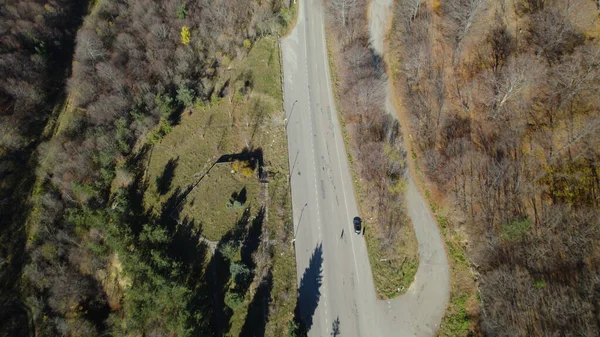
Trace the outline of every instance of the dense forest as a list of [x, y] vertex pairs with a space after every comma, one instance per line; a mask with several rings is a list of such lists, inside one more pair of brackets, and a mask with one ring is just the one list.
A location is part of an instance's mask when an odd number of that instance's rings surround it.
[[24, 226], [30, 207], [28, 199], [34, 185], [37, 162], [37, 148], [41, 141], [48, 139], [49, 133], [45, 126], [52, 118], [54, 104], [64, 99], [64, 84], [69, 72], [77, 28], [81, 23], [86, 6], [86, 1], [51, 0], [47, 1], [0, 1], [0, 8], [0, 283], [0, 320], [13, 335], [26, 332], [28, 324], [27, 316], [18, 296], [22, 266], [26, 258], [24, 253], [27, 234]]
[[199, 245], [197, 235], [177, 226], [176, 214], [180, 195], [176, 195], [157, 212], [147, 212], [142, 208], [140, 178], [144, 170], [143, 158], [149, 144], [156, 142], [178, 124], [185, 107], [208, 105], [227, 93], [215, 84], [231, 61], [244, 56], [252, 42], [262, 35], [279, 34], [289, 19], [288, 1], [200, 1], [100, 0], [93, 2], [0, 0], [0, 157], [2, 236], [2, 309], [0, 329], [2, 335], [73, 336], [118, 335], [184, 336], [191, 335], [212, 335], [215, 330], [214, 315], [207, 299], [212, 290], [206, 286], [199, 268], [206, 256], [206, 247]]
[[[420, 166], [449, 206], [453, 231], [467, 234], [465, 242], [479, 289], [479, 308], [470, 308], [466, 313], [476, 324], [471, 326], [471, 331], [491, 336], [595, 336], [600, 332], [600, 249], [597, 244], [600, 239], [600, 121], [598, 93], [600, 82], [600, 34], [598, 2], [589, 0], [450, 0], [442, 1], [400, 0], [396, 6], [390, 40], [390, 68], [414, 141], [414, 150]], [[468, 335], [463, 331], [454, 335]]]

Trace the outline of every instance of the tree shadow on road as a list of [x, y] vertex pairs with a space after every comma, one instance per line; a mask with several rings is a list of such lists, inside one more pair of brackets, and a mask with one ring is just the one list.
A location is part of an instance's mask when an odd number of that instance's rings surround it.
[[322, 245], [320, 242], [315, 249], [310, 259], [309, 264], [304, 273], [301, 279], [298, 291], [298, 299], [295, 311], [295, 319], [300, 328], [301, 331], [305, 332], [309, 331], [313, 323], [313, 318], [320, 299], [320, 288], [322, 284], [322, 270], [323, 256]]
[[340, 324], [339, 315], [334, 321], [332, 325], [332, 331], [331, 336], [334, 337], [340, 336], [341, 333], [340, 328]]

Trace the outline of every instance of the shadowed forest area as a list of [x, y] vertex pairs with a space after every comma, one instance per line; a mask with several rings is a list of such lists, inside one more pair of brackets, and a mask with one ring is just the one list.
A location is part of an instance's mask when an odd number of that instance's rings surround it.
[[[477, 291], [459, 278], [453, 280], [450, 307], [440, 333], [445, 336], [466, 336], [473, 333], [491, 336], [592, 336], [600, 334], [600, 248], [598, 244], [600, 237], [600, 121], [598, 93], [600, 83], [599, 2], [589, 0], [519, 0], [499, 1], [477, 0], [401, 0], [396, 3], [390, 38], [389, 67], [411, 136], [412, 153], [431, 185], [431, 202], [446, 236], [450, 256], [460, 263], [470, 262]], [[465, 248], [470, 259], [461, 258], [459, 250]]]
[[25, 248], [27, 233], [25, 222], [30, 210], [29, 198], [36, 179], [35, 173], [38, 160], [36, 150], [41, 141], [49, 139], [52, 121], [56, 115], [55, 105], [63, 100], [65, 95], [64, 84], [69, 72], [76, 31], [83, 19], [88, 1], [3, 1], [0, 5], [0, 313], [0, 334], [15, 335], [27, 335], [31, 327], [30, 311], [19, 295], [22, 268], [26, 259]]
[[[111, 0], [85, 1], [42, 1], [0, 0], [0, 279], [0, 336], [221, 336], [230, 330], [231, 307], [248, 305], [260, 311], [241, 323], [246, 335], [279, 335], [288, 328], [270, 322], [272, 306], [284, 306], [277, 292], [288, 283], [280, 281], [281, 262], [271, 262], [275, 251], [262, 226], [267, 213], [256, 204], [253, 216], [245, 213], [235, 223], [236, 233], [230, 240], [234, 246], [226, 257], [219, 248], [229, 242], [223, 238], [216, 247], [202, 237], [203, 224], [182, 214], [190, 186], [174, 184], [181, 165], [188, 162], [176, 156], [164, 164], [155, 180], [149, 181], [147, 173], [154, 146], [183, 121], [183, 114], [201, 113], [222, 101], [245, 100], [251, 85], [264, 85], [250, 75], [241, 89], [221, 80], [251, 52], [255, 42], [265, 36], [284, 34], [296, 11], [288, 1], [232, 1], [214, 0], [192, 1]], [[278, 224], [286, 215], [286, 184], [276, 184], [271, 193], [282, 203], [269, 220]], [[149, 184], [155, 185], [161, 199], [148, 210], [144, 200]], [[242, 204], [247, 200], [245, 195], [236, 195], [232, 204]], [[258, 179], [252, 167], [247, 178]], [[235, 119], [235, 111], [229, 110], [229, 117]]]

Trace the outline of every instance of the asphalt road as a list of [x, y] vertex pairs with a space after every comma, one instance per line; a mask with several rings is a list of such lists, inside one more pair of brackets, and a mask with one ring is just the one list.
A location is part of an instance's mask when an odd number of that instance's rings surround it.
[[[447, 267], [440, 237], [435, 224], [423, 200], [408, 200], [409, 214], [414, 219], [418, 240], [421, 265], [417, 273], [417, 279], [404, 296], [392, 301], [377, 301], [364, 238], [354, 233], [351, 221], [358, 213], [347, 157], [331, 89], [325, 42], [323, 8], [320, 0], [305, 0], [300, 2], [297, 24], [291, 34], [282, 41], [284, 76], [284, 99], [287, 127], [294, 224], [300, 316], [309, 329], [309, 336], [425, 336], [439, 320], [438, 312], [444, 313], [445, 304], [439, 304], [436, 298], [445, 296], [447, 302], [447, 287], [435, 282], [434, 278], [447, 279]], [[414, 184], [409, 184], [408, 193], [415, 188]], [[436, 242], [421, 242], [421, 237]]]
[[[387, 330], [383, 336], [434, 336], [444, 315], [449, 300], [450, 284], [449, 269], [442, 239], [437, 224], [432, 216], [425, 200], [416, 185], [410, 171], [407, 177], [407, 186], [406, 197], [408, 214], [412, 221], [419, 246], [419, 266], [415, 279], [405, 294], [387, 303], [386, 316], [387, 321], [383, 323]], [[371, 0], [369, 12], [369, 25], [371, 46], [379, 55], [384, 53], [384, 44], [391, 17], [393, 0]], [[387, 112], [393, 116], [399, 116], [391, 99], [392, 95], [391, 85], [386, 85], [386, 96], [385, 107]], [[396, 331], [403, 331], [397, 335]]]

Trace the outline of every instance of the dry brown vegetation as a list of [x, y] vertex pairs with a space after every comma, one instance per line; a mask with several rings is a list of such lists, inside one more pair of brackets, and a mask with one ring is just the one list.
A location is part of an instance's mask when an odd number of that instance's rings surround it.
[[357, 184], [361, 205], [361, 212], [367, 223], [367, 240], [375, 282], [379, 295], [386, 298], [398, 295], [398, 288], [403, 286], [407, 289], [414, 277], [418, 266], [416, 241], [410, 221], [405, 213], [404, 196], [406, 161], [406, 152], [402, 146], [403, 138], [399, 123], [394, 116], [388, 115], [384, 109], [386, 77], [383, 61], [379, 55], [370, 49], [366, 18], [367, 1], [355, 0], [332, 0], [325, 3], [328, 10], [328, 27], [336, 37], [329, 41], [336, 62], [332, 65], [337, 81], [336, 93], [347, 137], [346, 141], [356, 177], [361, 182]]
[[[465, 313], [465, 318], [478, 321], [470, 329], [491, 336], [591, 336], [600, 334], [599, 310], [600, 286], [600, 249], [597, 244], [600, 237], [600, 177], [597, 170], [600, 160], [600, 120], [597, 90], [600, 80], [600, 45], [598, 41], [598, 3], [588, 0], [515, 0], [509, 1], [463, 0], [432, 1], [400, 0], [395, 7], [390, 43], [390, 69], [409, 124], [420, 168], [443, 195], [452, 215], [449, 226], [452, 230], [467, 233], [467, 250], [480, 292], [480, 309]], [[468, 324], [458, 324], [454, 335], [468, 335]]]
[[[39, 1], [0, 0], [0, 183], [1, 257], [0, 335], [71, 336], [123, 335], [174, 336], [203, 335], [224, 331], [218, 318], [220, 307], [210, 305], [215, 285], [210, 283], [202, 268], [207, 263], [214, 266], [207, 256], [207, 247], [199, 241], [199, 232], [175, 220], [183, 190], [159, 204], [160, 210], [151, 214], [141, 207], [147, 150], [180, 122], [182, 112], [193, 106], [215, 105], [225, 97], [242, 96], [254, 85], [262, 85], [259, 77], [247, 72], [242, 90], [221, 81], [233, 62], [247, 56], [255, 41], [266, 35], [277, 35], [292, 19], [288, 1], [237, 1], [208, 0], [200, 1], [104, 0], [92, 1], [86, 17], [87, 1]], [[237, 224], [240, 233], [246, 233], [249, 219], [241, 216]], [[51, 111], [62, 112], [55, 125], [48, 117]], [[264, 278], [279, 278], [276, 261], [273, 273]], [[273, 334], [279, 334], [287, 328], [279, 323]], [[227, 282], [230, 270], [218, 275]], [[254, 319], [252, 324], [265, 325], [262, 319]], [[262, 308], [265, 304], [260, 300], [253, 307]], [[275, 191], [284, 190], [286, 185], [280, 185]], [[117, 264], [123, 271], [114, 272]]]

